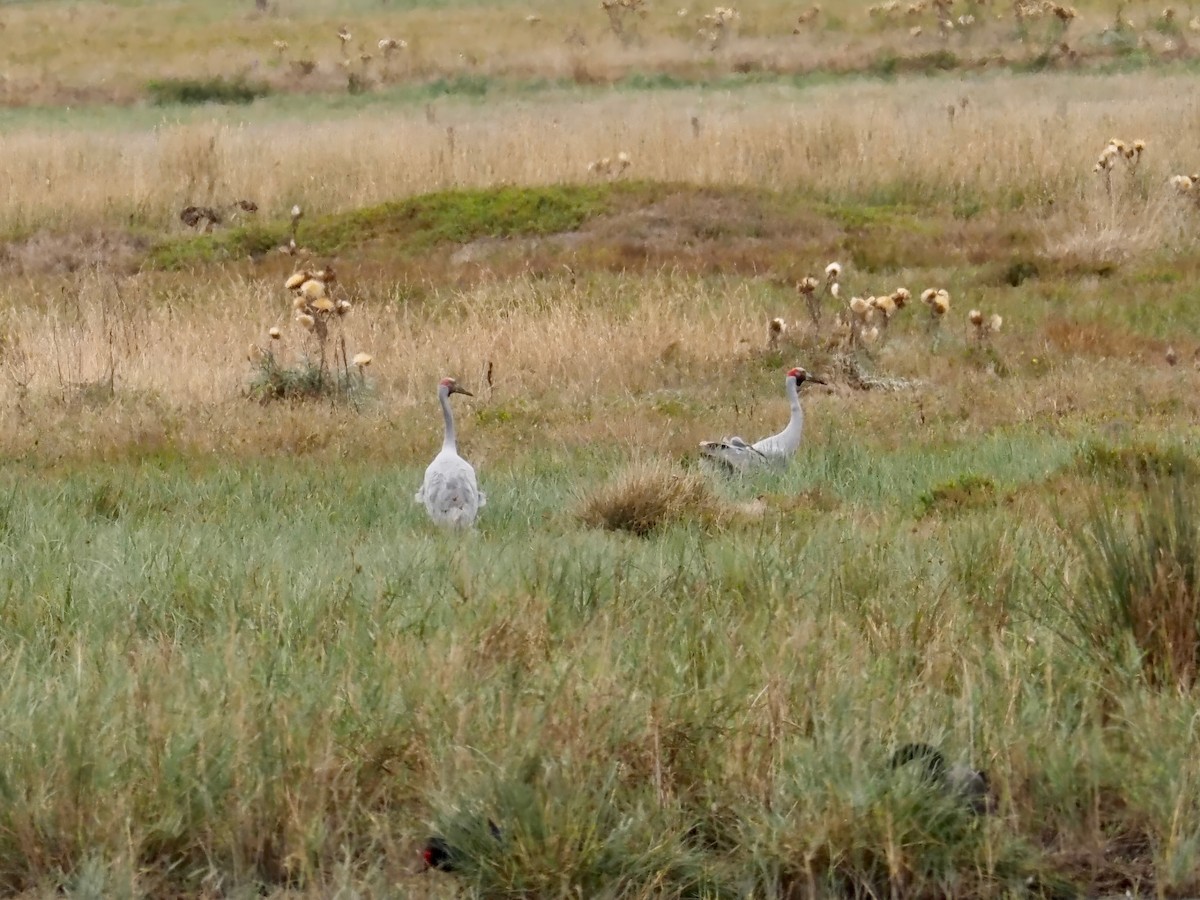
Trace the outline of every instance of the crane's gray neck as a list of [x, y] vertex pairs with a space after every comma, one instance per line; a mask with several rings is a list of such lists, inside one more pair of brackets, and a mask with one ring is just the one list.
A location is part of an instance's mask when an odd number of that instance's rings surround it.
[[444, 419], [445, 430], [442, 449], [456, 450], [456, 438], [454, 421], [449, 402], [449, 388], [443, 385], [439, 387], [439, 397]]

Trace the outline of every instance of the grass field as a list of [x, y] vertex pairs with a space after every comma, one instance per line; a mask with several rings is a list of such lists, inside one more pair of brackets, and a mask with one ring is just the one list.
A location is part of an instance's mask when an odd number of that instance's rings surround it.
[[[840, 2], [797, 24], [807, 6], [749, 2], [715, 49], [694, 34], [709, 10], [653, 6], [621, 36], [599, 7], [514, 3], [277, 3], [221, 3], [28, 2], [0, 9], [5, 45], [0, 174], [0, 568], [5, 703], [0, 708], [0, 894], [28, 897], [990, 897], [1195, 896], [1200, 890], [1200, 741], [1196, 727], [1200, 634], [1200, 302], [1196, 194], [1170, 181], [1200, 169], [1189, 10], [1082, 5], [1067, 26], [1045, 9], [1020, 41], [1011, 8], [954, 6], [982, 24], [967, 37], [939, 28], [935, 6], [909, 14]], [[442, 438], [435, 385], [446, 374], [475, 392], [454, 400], [460, 444], [490, 498], [472, 534], [441, 533], [411, 499]], [[830, 382], [805, 387], [806, 439], [788, 470], [729, 481], [701, 467], [697, 442], [736, 433], [755, 440], [785, 424], [784, 371], [796, 364]], [[980, 817], [888, 757], [905, 742], [927, 742], [989, 773], [996, 813]], [[289, 274], [334, 266], [333, 298], [352, 304], [323, 345], [294, 319]], [[244, 76], [269, 90], [249, 104], [153, 106], [149, 81]], [[420, 848], [436, 832], [455, 846], [460, 873], [422, 872]], [[178, 220], [185, 204], [218, 206], [225, 221], [203, 235]], [[404, 37], [407, 54], [354, 62], [360, 41]], [[851, 302], [902, 288], [912, 303], [889, 317]], [[1111, 137], [1146, 149], [1092, 171]], [[796, 285], [812, 274], [824, 311], [817, 327]], [[917, 298], [927, 288], [947, 290], [951, 306], [940, 318]], [[1033, 65], [1050, 36], [1076, 52]], [[823, 286], [829, 262], [843, 265], [837, 298]], [[311, 52], [317, 68], [299, 79], [291, 62]], [[232, 216], [228, 204], [244, 197], [260, 211]]]

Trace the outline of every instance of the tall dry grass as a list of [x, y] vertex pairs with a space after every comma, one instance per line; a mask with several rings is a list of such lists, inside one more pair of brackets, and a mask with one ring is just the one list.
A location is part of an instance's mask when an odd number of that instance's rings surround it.
[[[341, 452], [412, 462], [426, 457], [440, 426], [433, 397], [437, 377], [454, 374], [478, 396], [463, 406], [464, 432], [488, 461], [567, 449], [627, 447], [676, 457], [694, 453], [698, 441], [738, 432], [751, 440], [777, 430], [788, 416], [782, 377], [784, 367], [798, 364], [840, 380], [832, 358], [797, 325], [777, 352], [768, 352], [765, 322], [775, 314], [803, 322], [803, 300], [750, 279], [700, 279], [663, 273], [631, 281], [606, 275], [488, 282], [464, 290], [442, 289], [417, 302], [390, 296], [386, 285], [357, 285], [351, 267], [341, 269], [342, 285], [356, 305], [346, 322], [348, 353], [370, 352], [369, 395], [356, 409], [320, 404], [258, 406], [245, 396], [256, 370], [246, 351], [253, 342], [289, 360], [305, 349], [303, 333], [291, 320], [291, 298], [278, 279], [219, 278], [181, 282], [173, 276], [139, 275], [119, 281], [91, 274], [39, 287], [9, 284], [0, 296], [6, 319], [0, 342], [0, 448], [13, 455], [83, 457], [170, 448], [225, 454]], [[886, 345], [873, 351], [875, 371], [919, 380], [921, 389], [903, 395], [860, 394], [845, 387], [806, 392], [813, 436], [866, 426], [889, 448], [914, 428], [983, 434], [1051, 419], [1067, 430], [1121, 419], [1165, 425], [1200, 411], [1187, 335], [1174, 336], [1186, 362], [1173, 370], [1162, 361], [1163, 342], [1138, 330], [1179, 329], [1190, 313], [1162, 302], [1173, 285], [1137, 288], [1159, 314], [1127, 307], [1128, 284], [1078, 297], [1075, 314], [1107, 316], [1106, 327], [1064, 324], [1060, 304], [1026, 291], [978, 288], [933, 274], [912, 272], [905, 281], [946, 283], [964, 307], [976, 299], [1007, 322], [985, 358], [973, 345], [964, 309], [955, 310], [935, 348], [919, 317], [906, 311], [893, 320]], [[283, 339], [272, 343], [267, 330], [279, 325]]]
[[[5, 9], [5, 34], [13, 49], [0, 88], [0, 97], [9, 105], [78, 105], [93, 102], [130, 102], [143, 94], [146, 79], [246, 74], [286, 91], [346, 89], [345, 60], [376, 83], [465, 74], [603, 80], [638, 71], [708, 72], [741, 68], [794, 71], [859, 68], [880, 53], [917, 54], [945, 49], [973, 58], [1034, 56], [1055, 42], [1045, 38], [1057, 32], [1043, 22], [1026, 44], [1019, 43], [1009, 7], [975, 8], [976, 24], [945, 39], [939, 32], [932, 5], [919, 15], [870, 15], [869, 4], [845, 0], [824, 4], [821, 15], [797, 30], [796, 17], [811, 5], [777, 0], [748, 0], [737, 5], [741, 15], [714, 53], [702, 18], [717, 4], [651, 4], [645, 17], [633, 17], [626, 40], [617, 38], [598, 4], [515, 3], [428, 4], [400, 10], [362, 2], [281, 5], [276, 15], [256, 15], [251, 4], [230, 1], [198, 5], [179, 2], [119, 5], [107, 3], [21, 4]], [[1170, 39], [1152, 29], [1160, 11], [1125, 9], [1139, 36], [1157, 51]], [[1113, 22], [1112, 11], [1086, 2], [1071, 34], [1096, 33]], [[376, 44], [385, 37], [408, 40], [408, 48], [385, 61]], [[300, 77], [292, 65], [302, 59], [317, 64], [314, 72]], [[344, 24], [353, 33], [344, 53], [335, 32]], [[364, 52], [374, 57], [366, 65], [358, 60]], [[275, 40], [288, 43], [282, 52], [275, 50]], [[908, 30], [923, 27], [916, 38]]]
[[[1113, 135], [1149, 142], [1141, 173], [1150, 194], [1162, 195], [1169, 175], [1196, 167], [1199, 121], [1186, 79], [1145, 74], [1100, 79], [1066, 76], [836, 84], [799, 92], [781, 88], [748, 89], [731, 93], [613, 94], [488, 103], [440, 102], [433, 122], [419, 109], [253, 125], [202, 121], [131, 132], [28, 130], [6, 135], [0, 162], [0, 231], [122, 226], [137, 221], [159, 230], [177, 226], [177, 211], [188, 203], [220, 203], [247, 196], [261, 205], [262, 215], [279, 217], [297, 201], [313, 213], [345, 209], [440, 188], [584, 180], [590, 161], [625, 150], [633, 158], [628, 176], [703, 184], [797, 186], [818, 196], [850, 202], [955, 202], [1033, 206], [1050, 225], [1070, 226], [1105, 194], [1090, 166]], [[945, 111], [966, 97], [970, 105], [951, 120]]]

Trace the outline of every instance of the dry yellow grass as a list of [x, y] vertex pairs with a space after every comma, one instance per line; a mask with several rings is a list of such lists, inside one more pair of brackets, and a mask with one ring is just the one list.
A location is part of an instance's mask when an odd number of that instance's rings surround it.
[[[803, 300], [772, 301], [753, 281], [696, 280], [664, 274], [639, 280], [517, 280], [440, 293], [416, 307], [357, 302], [346, 322], [348, 352], [370, 352], [372, 396], [359, 408], [318, 403], [257, 405], [244, 395], [254, 373], [245, 351], [252, 340], [286, 358], [304, 338], [290, 322], [290, 297], [279, 282], [230, 278], [179, 285], [173, 278], [144, 275], [118, 281], [86, 275], [44, 293], [6, 287], [0, 305], [7, 313], [0, 353], [0, 451], [10, 455], [81, 459], [166, 450], [239, 456], [282, 453], [344, 454], [414, 464], [426, 457], [441, 428], [434, 401], [436, 378], [452, 373], [477, 396], [463, 408], [460, 430], [481, 468], [504, 465], [547, 447], [606, 446], [676, 458], [694, 454], [697, 442], [718, 433], [764, 433], [787, 416], [776, 363], [767, 361], [764, 323], [776, 313], [801, 321]], [[900, 394], [860, 393], [838, 384], [837, 369], [825, 352], [808, 346], [802, 325], [784, 337], [779, 359], [834, 377], [835, 387], [807, 393], [809, 440], [822, 443], [839, 430], [869, 431], [882, 447], [908, 440], [915, 428], [932, 440], [1051, 420], [1084, 433], [1098, 423], [1138, 421], [1149, 428], [1200, 415], [1198, 379], [1185, 338], [1185, 364], [1172, 369], [1162, 362], [1163, 344], [1116, 329], [1071, 325], [1054, 316], [1032, 318], [1027, 299], [1017, 292], [990, 296], [986, 304], [1007, 320], [992, 345], [1013, 372], [1005, 379], [962, 359], [971, 341], [963, 310], [934, 354], [916, 309], [899, 313], [874, 361], [879, 372], [921, 379], [920, 389]], [[1094, 307], [1085, 288], [1074, 307], [1078, 315]], [[272, 325], [282, 325], [282, 340], [267, 337]], [[354, 290], [353, 270], [341, 275]]]
[[[6, 10], [3, 23], [10, 52], [0, 95], [8, 105], [78, 104], [102, 100], [128, 102], [141, 95], [147, 78], [249, 75], [283, 90], [346, 89], [347, 69], [381, 83], [459, 73], [603, 81], [633, 71], [688, 71], [754, 69], [859, 68], [885, 47], [903, 55], [947, 49], [980, 60], [1001, 54], [1030, 57], [1053, 45], [1049, 21], [1035, 23], [1035, 37], [1023, 45], [1014, 39], [1014, 21], [1008, 5], [977, 9], [973, 25], [942, 34], [932, 4], [916, 15], [904, 13], [905, 3], [889, 14], [870, 14], [871, 4], [847, 0], [825, 3], [819, 17], [798, 27], [797, 19], [810, 5], [782, 0], [750, 0], [737, 4], [741, 16], [721, 37], [719, 51], [710, 51], [712, 30], [703, 21], [715, 3], [655, 4], [631, 20], [633, 40], [618, 40], [598, 4], [540, 3], [447, 4], [393, 11], [374, 4], [285, 4], [275, 16], [255, 13], [248, 3], [218, 2], [24, 4]], [[1145, 48], [1170, 55], [1188, 46], [1150, 28], [1161, 14], [1156, 10], [1125, 10]], [[1111, 10], [1098, 4], [1085, 4], [1068, 37], [1113, 23]], [[388, 38], [407, 41], [408, 46], [385, 57], [377, 43]], [[302, 59], [316, 64], [313, 73], [298, 77], [293, 66]], [[352, 34], [344, 47], [335, 34], [344, 24]]]
[[[8, 135], [0, 162], [0, 232], [118, 226], [132, 220], [179, 228], [175, 215], [187, 203], [220, 203], [247, 196], [278, 220], [297, 201], [312, 213], [346, 209], [440, 188], [585, 180], [589, 162], [627, 150], [633, 157], [628, 177], [707, 184], [792, 185], [839, 200], [934, 200], [1032, 204], [1048, 227], [1078, 228], [1083, 214], [1109, 203], [1092, 166], [1097, 149], [1116, 131], [1149, 141], [1138, 176], [1156, 202], [1169, 191], [1168, 176], [1195, 163], [1195, 147], [1200, 145], [1200, 117], [1188, 115], [1188, 78], [1141, 74], [1098, 79], [1062, 75], [827, 85], [802, 92], [781, 88], [748, 89], [727, 94], [685, 93], [547, 97], [533, 107], [518, 100], [492, 102], [486, 107], [440, 100], [433, 123], [416, 108], [306, 122], [249, 125], [202, 121], [133, 132], [25, 130]], [[1113, 228], [1147, 227], [1147, 216], [1139, 214]], [[969, 107], [950, 121], [945, 110], [965, 98]]]

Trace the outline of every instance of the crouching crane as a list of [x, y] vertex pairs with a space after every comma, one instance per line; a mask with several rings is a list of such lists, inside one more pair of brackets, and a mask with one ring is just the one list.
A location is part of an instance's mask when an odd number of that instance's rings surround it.
[[473, 396], [470, 392], [459, 386], [454, 378], [444, 378], [439, 382], [438, 395], [444, 418], [445, 431], [442, 447], [426, 470], [422, 487], [415, 495], [415, 501], [424, 505], [432, 520], [437, 524], [457, 528], [470, 528], [474, 523], [480, 509], [486, 505], [486, 495], [478, 488], [474, 468], [458, 454], [453, 416], [449, 403], [449, 395], [456, 393]]
[[791, 408], [790, 420], [786, 428], [779, 433], [750, 444], [739, 437], [728, 437], [718, 441], [701, 441], [700, 448], [702, 457], [712, 460], [728, 472], [739, 473], [768, 465], [783, 466], [793, 457], [801, 441], [804, 423], [804, 416], [799, 397], [799, 387], [806, 381], [825, 384], [824, 380], [809, 374], [802, 368], [793, 368], [786, 375], [786, 392]]

